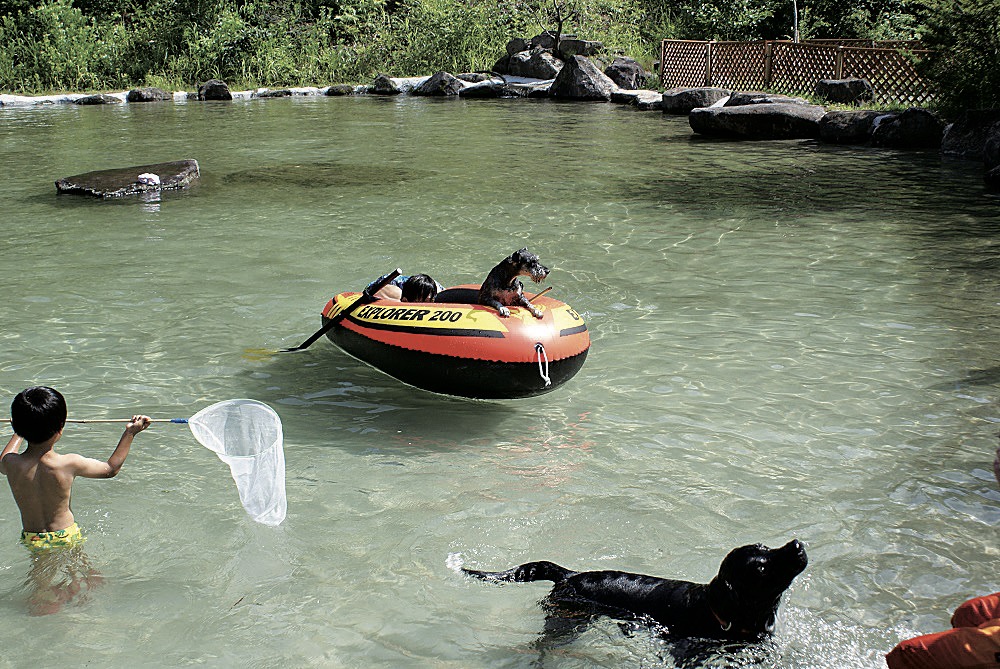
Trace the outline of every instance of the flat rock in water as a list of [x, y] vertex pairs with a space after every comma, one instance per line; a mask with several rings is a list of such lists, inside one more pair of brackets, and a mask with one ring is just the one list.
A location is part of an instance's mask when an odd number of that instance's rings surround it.
[[754, 104], [731, 107], [709, 108], [696, 108], [689, 113], [689, 124], [695, 132], [705, 135], [758, 140], [813, 138], [819, 137], [819, 122], [826, 112], [822, 107], [792, 103], [774, 103], [770, 104]]
[[[189, 159], [178, 161], [124, 168], [95, 171], [56, 180], [55, 185], [59, 193], [81, 194], [104, 198], [125, 196], [152, 191], [177, 189], [186, 187], [200, 176], [197, 160]], [[140, 183], [139, 175], [154, 174], [159, 178], [159, 184]]]

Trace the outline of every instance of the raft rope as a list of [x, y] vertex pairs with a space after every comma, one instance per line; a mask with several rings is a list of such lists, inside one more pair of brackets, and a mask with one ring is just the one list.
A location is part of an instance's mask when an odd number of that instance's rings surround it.
[[[544, 382], [544, 387], [548, 387], [552, 384], [551, 379], [548, 374], [549, 370], [549, 363], [546, 351], [542, 343], [538, 342], [535, 346], [540, 376]], [[543, 358], [544, 360], [544, 368], [543, 365]]]

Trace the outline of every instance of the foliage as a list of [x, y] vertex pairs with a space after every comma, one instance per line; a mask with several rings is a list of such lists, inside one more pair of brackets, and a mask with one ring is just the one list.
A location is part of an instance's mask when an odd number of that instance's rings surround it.
[[944, 93], [943, 104], [972, 95], [982, 104], [997, 104], [1000, 0], [749, 0], [381, 0], [0, 0], [0, 89], [29, 93], [65, 89], [81, 91], [156, 85], [167, 88], [193, 87], [210, 77], [220, 78], [237, 87], [366, 82], [381, 72], [396, 76], [492, 69], [511, 37], [530, 37], [555, 26], [561, 8], [565, 32], [604, 42], [609, 54], [630, 55], [650, 67], [662, 38], [711, 39], [770, 39], [791, 36], [793, 3], [797, 5], [801, 37], [904, 39], [919, 33], [940, 55], [924, 64], [927, 73]]
[[936, 103], [945, 113], [951, 114], [963, 109], [986, 108], [1000, 108], [1000, 0], [929, 0], [927, 14], [924, 18], [926, 27], [922, 37], [924, 44], [932, 50], [932, 55], [918, 66], [938, 93]]

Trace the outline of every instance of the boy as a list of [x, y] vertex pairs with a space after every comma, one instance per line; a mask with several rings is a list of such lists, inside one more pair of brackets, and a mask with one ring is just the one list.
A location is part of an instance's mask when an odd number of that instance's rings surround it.
[[[21, 540], [34, 554], [58, 546], [76, 546], [83, 542], [83, 538], [70, 507], [71, 488], [75, 477], [110, 478], [116, 476], [129, 452], [134, 436], [150, 425], [150, 417], [135, 414], [126, 426], [117, 446], [106, 462], [73, 454], [56, 453], [54, 446], [61, 437], [67, 414], [66, 404], [62, 395], [52, 388], [39, 386], [26, 389], [16, 396], [11, 405], [11, 424], [15, 434], [0, 454], [0, 473], [6, 476], [21, 515], [22, 527]], [[22, 441], [28, 442], [23, 453], [16, 452]]]
[[399, 276], [376, 293], [376, 298], [398, 300], [404, 302], [433, 302], [436, 295], [444, 289], [431, 276], [424, 274], [417, 274], [410, 276]]

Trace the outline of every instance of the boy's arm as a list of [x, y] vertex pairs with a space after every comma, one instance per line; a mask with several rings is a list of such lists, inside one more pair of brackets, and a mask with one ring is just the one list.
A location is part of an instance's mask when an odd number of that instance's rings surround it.
[[11, 438], [0, 454], [0, 474], [6, 475], [7, 473], [5, 465], [3, 463], [3, 459], [10, 453], [16, 452], [24, 439], [15, 433]]
[[135, 415], [127, 425], [114, 451], [105, 463], [98, 460], [79, 456], [74, 462], [76, 475], [88, 478], [111, 478], [117, 475], [123, 464], [129, 452], [134, 436], [150, 425], [150, 418], [143, 415]]

